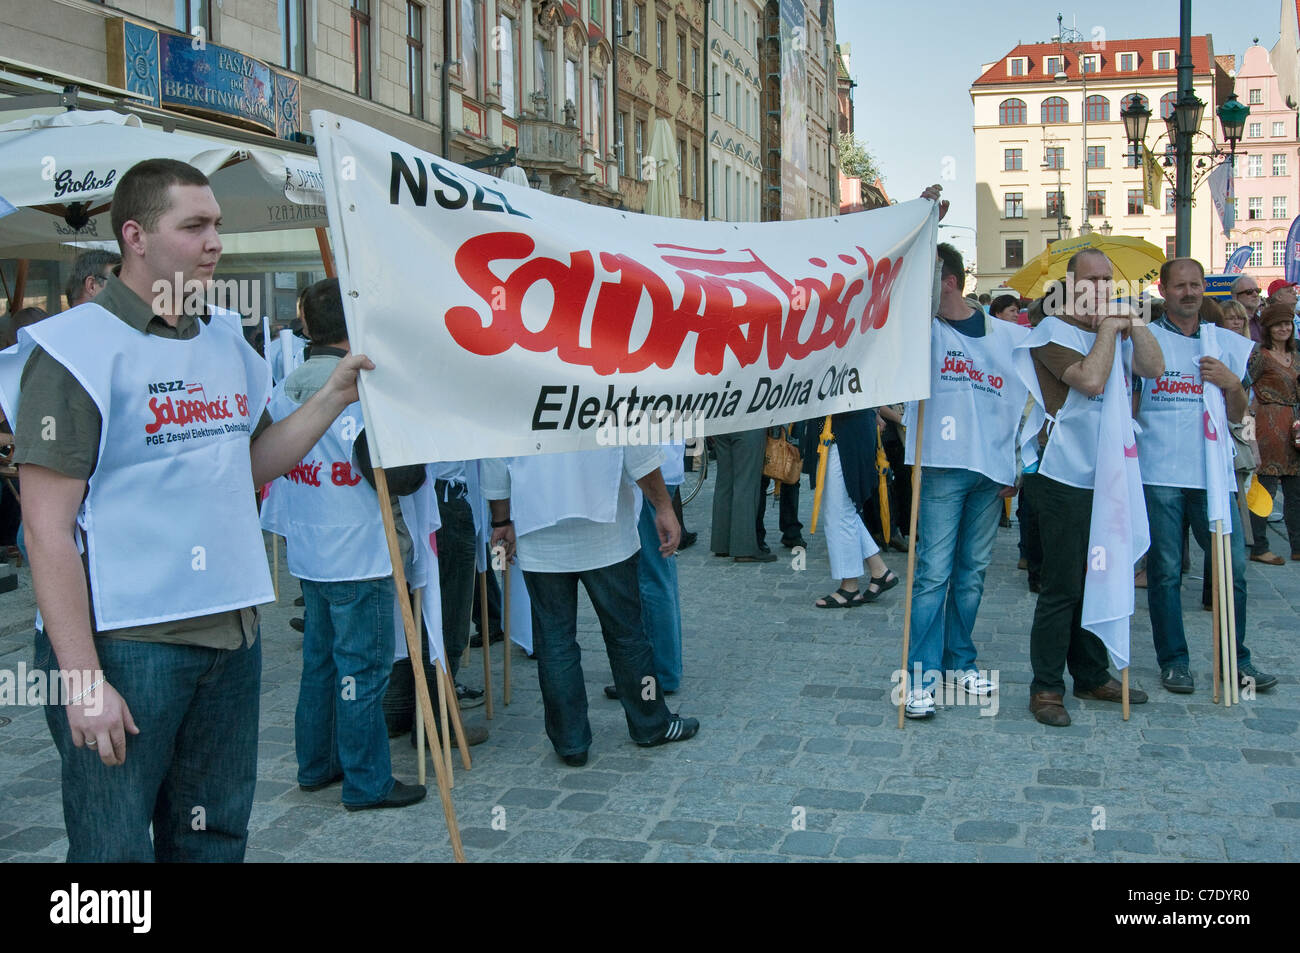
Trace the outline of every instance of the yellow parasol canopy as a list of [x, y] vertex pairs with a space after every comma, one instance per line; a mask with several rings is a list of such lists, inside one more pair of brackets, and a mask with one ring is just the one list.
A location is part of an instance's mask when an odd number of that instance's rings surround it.
[[1113, 265], [1113, 276], [1116, 281], [1125, 280], [1131, 284], [1140, 281], [1147, 283], [1154, 282], [1166, 257], [1158, 247], [1142, 239], [1117, 235], [1106, 236], [1094, 231], [1089, 235], [1057, 241], [1029, 262], [1004, 283], [1028, 299], [1042, 297], [1047, 282], [1064, 278], [1068, 261], [1076, 253], [1087, 248], [1094, 248], [1106, 253]]

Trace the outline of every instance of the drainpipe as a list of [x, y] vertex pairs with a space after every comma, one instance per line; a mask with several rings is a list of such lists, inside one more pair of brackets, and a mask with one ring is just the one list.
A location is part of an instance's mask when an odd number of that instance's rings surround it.
[[450, 86], [449, 73], [452, 56], [451, 32], [453, 0], [443, 0], [443, 53], [440, 82], [441, 96], [441, 156], [445, 159], [450, 159], [451, 130], [450, 125]]

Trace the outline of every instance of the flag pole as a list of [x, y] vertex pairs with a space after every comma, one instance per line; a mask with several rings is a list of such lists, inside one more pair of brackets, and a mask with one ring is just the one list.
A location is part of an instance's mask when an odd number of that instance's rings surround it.
[[[423, 713], [426, 725], [434, 724], [431, 698], [421, 662], [422, 652], [410, 601], [405, 598], [398, 598], [410, 661], [412, 665], [418, 705]], [[383, 521], [395, 587], [399, 593], [406, 592], [406, 576], [397, 538], [390, 494], [385, 470], [381, 467], [374, 467], [374, 475], [381, 516]], [[456, 816], [451, 800], [440, 743], [435, 732], [425, 732], [432, 751], [437, 784], [454, 856], [457, 862], [464, 862], [465, 858]]]
[[1125, 666], [1121, 671], [1122, 703], [1122, 720], [1126, 722], [1130, 719], [1130, 700], [1129, 677], [1129, 666]]
[[[1236, 642], [1234, 575], [1232, 565], [1230, 545], [1231, 535], [1223, 533], [1221, 528], [1220, 535], [1222, 552], [1221, 561], [1223, 567], [1226, 632], [1225, 636], [1230, 664], [1230, 668], [1225, 686], [1225, 692], [1230, 691], [1234, 705], [1240, 703], [1237, 649]], [[1219, 521], [1220, 528], [1224, 525]]]
[[1224, 590], [1224, 578], [1223, 551], [1221, 535], [1221, 521], [1216, 521], [1213, 535], [1214, 555], [1217, 563], [1214, 582], [1219, 590], [1217, 618], [1218, 638], [1215, 648], [1216, 656], [1219, 666], [1222, 683], [1223, 701], [1225, 708], [1232, 706], [1232, 695], [1229, 680], [1231, 673], [1231, 665], [1226, 642], [1228, 624], [1226, 615], [1227, 601]]
[[[903, 625], [901, 670], [903, 674], [902, 686], [907, 684], [907, 662], [909, 651], [912, 603], [916, 553], [916, 541], [917, 521], [920, 504], [921, 456], [926, 400], [918, 401], [918, 414], [914, 461], [911, 477], [911, 509], [908, 536], [908, 556]], [[898, 728], [902, 731], [904, 724], [907, 691], [900, 691], [898, 710]]]
[[[415, 712], [415, 722], [416, 744], [418, 755], [417, 779], [419, 784], [426, 784], [427, 769], [424, 746], [424, 724], [422, 711], [417, 704]], [[413, 594], [413, 617], [418, 620], [422, 618], [422, 600], [423, 588], [415, 590]]]
[[1220, 661], [1219, 656], [1220, 632], [1220, 586], [1219, 579], [1220, 571], [1221, 551], [1215, 535], [1212, 550], [1212, 609], [1213, 613], [1212, 628], [1212, 704], [1219, 704]]
[[[508, 561], [505, 560], [503, 550], [503, 606], [502, 610], [504, 637], [503, 650], [504, 655], [503, 664], [503, 704], [509, 706], [511, 702], [511, 663], [512, 647], [510, 637], [511, 569]], [[484, 640], [490, 637], [485, 631]]]
[[494, 715], [492, 692], [490, 650], [490, 630], [488, 624], [487, 593], [487, 571], [491, 569], [489, 560], [488, 568], [479, 574], [479, 590], [480, 594], [482, 643], [485, 699], [485, 715], [488, 720], [492, 719]]

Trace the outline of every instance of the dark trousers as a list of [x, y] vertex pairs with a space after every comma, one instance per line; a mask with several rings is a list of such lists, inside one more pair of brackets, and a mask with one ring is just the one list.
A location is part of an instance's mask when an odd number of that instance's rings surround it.
[[1087, 691], [1109, 682], [1108, 655], [1102, 642], [1092, 633], [1082, 628], [1081, 617], [1093, 495], [1092, 491], [1069, 486], [1035, 473], [1026, 477], [1025, 485], [1032, 505], [1040, 515], [1040, 537], [1043, 555], [1041, 575], [1042, 589], [1038, 599], [1030, 636], [1030, 651], [1033, 674], [1031, 694], [1046, 692], [1064, 693], [1063, 669], [1068, 665], [1077, 691]]
[[[1283, 506], [1284, 523], [1289, 537], [1291, 553], [1300, 553], [1300, 476], [1266, 476], [1257, 474], [1257, 478], [1270, 495], [1275, 496], [1280, 486], [1284, 495]], [[1251, 553], [1255, 555], [1261, 555], [1269, 550], [1267, 531], [1268, 522], [1266, 517], [1259, 517], [1251, 513], [1252, 530], [1255, 542]], [[1284, 558], [1288, 555], [1284, 550], [1281, 554]]]
[[1037, 578], [1041, 572], [1043, 557], [1043, 548], [1039, 530], [1039, 520], [1028, 491], [1029, 480], [1027, 476], [1018, 494], [1017, 517], [1020, 535], [1019, 549], [1020, 557], [1026, 560], [1031, 578]]
[[[782, 484], [779, 496], [779, 526], [783, 543], [793, 543], [803, 537], [801, 533], [803, 526], [798, 517], [798, 510], [800, 486], [796, 484]], [[756, 537], [760, 551], [765, 547], [766, 532], [765, 523], [765, 516], [771, 498], [772, 482], [771, 478], [764, 476], [761, 482], [761, 491], [756, 523]]]
[[758, 556], [760, 552], [755, 531], [766, 440], [766, 429], [759, 429], [715, 436], [713, 441], [717, 459], [717, 477], [714, 490], [712, 526], [710, 548], [714, 553], [742, 557]]
[[[488, 571], [487, 576], [487, 612], [490, 631], [495, 633], [504, 631], [502, 616], [502, 591], [495, 571]], [[482, 634], [482, 607], [479, 587], [476, 580], [474, 587], [472, 615], [473, 624], [477, 633]], [[487, 565], [491, 566], [491, 554], [490, 547], [485, 547], [487, 554]]]
[[651, 644], [643, 630], [638, 575], [638, 553], [624, 561], [605, 567], [579, 572], [524, 572], [532, 610], [534, 650], [538, 660], [539, 683], [544, 705], [546, 733], [560, 756], [586, 752], [593, 741], [587, 713], [587, 697], [576, 633], [578, 583], [583, 584], [599, 619], [611, 669], [633, 741], [640, 743], [654, 741], [666, 732], [671, 716], [657, 682]]

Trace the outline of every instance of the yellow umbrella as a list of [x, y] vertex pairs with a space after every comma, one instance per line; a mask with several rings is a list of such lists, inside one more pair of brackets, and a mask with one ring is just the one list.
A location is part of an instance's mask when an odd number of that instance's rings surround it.
[[1088, 235], [1057, 241], [1029, 262], [1005, 283], [1026, 298], [1033, 299], [1043, 296], [1047, 282], [1064, 278], [1068, 261], [1075, 254], [1083, 249], [1094, 248], [1107, 254], [1113, 266], [1113, 276], [1116, 281], [1124, 280], [1132, 284], [1154, 282], [1166, 257], [1158, 247], [1142, 239], [1118, 235], [1107, 236], [1094, 232]]

